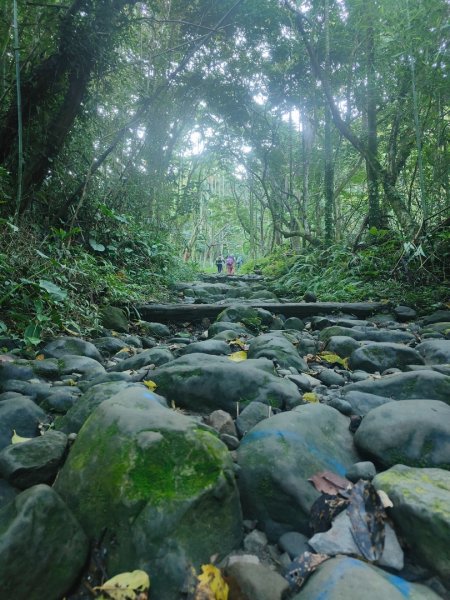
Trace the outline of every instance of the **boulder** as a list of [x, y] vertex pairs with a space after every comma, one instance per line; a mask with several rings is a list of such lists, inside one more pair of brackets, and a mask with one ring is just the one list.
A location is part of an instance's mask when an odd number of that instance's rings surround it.
[[262, 325], [270, 326], [273, 320], [273, 315], [268, 311], [261, 308], [255, 308], [242, 304], [232, 304], [219, 314], [215, 322], [223, 322], [225, 321], [244, 324], [243, 325], [251, 331], [259, 331]]
[[40, 483], [51, 483], [55, 477], [63, 459], [67, 445], [67, 437], [63, 432], [50, 430], [44, 435], [33, 438], [28, 441], [7, 446], [0, 453], [0, 475], [16, 487], [24, 489]]
[[102, 355], [108, 357], [113, 355], [121, 350], [128, 345], [122, 340], [116, 337], [110, 337], [105, 337], [99, 338], [93, 341], [93, 343]]
[[138, 324], [139, 328], [147, 335], [153, 336], [157, 338], [163, 338], [171, 336], [171, 331], [167, 325], [161, 323], [144, 321], [139, 321]]
[[391, 574], [379, 568], [351, 557], [337, 557], [326, 561], [313, 573], [299, 593], [293, 596], [292, 600], [362, 600], [379, 600], [383, 598], [387, 600], [439, 600], [439, 596], [430, 589], [422, 585], [411, 583], [400, 577]]
[[[133, 384], [128, 382], [118, 381], [119, 382], [102, 383], [89, 388], [79, 399], [75, 405], [62, 417], [58, 417], [55, 421], [55, 428], [60, 431], [67, 433], [78, 433], [86, 420], [103, 401], [113, 398], [118, 394], [125, 398], [133, 397], [134, 392], [140, 394], [144, 389], [142, 384]], [[147, 399], [150, 401], [155, 401], [165, 405], [165, 400], [156, 394], [148, 391]]]
[[108, 572], [113, 573], [141, 569], [151, 575], [152, 595], [167, 600], [177, 600], [186, 575], [192, 564], [198, 570], [200, 565], [209, 562], [211, 554], [225, 555], [240, 544], [242, 537], [242, 518], [231, 458], [227, 449], [210, 430], [194, 419], [149, 401], [145, 392], [131, 399], [118, 396], [101, 404], [82, 428], [54, 487], [77, 517], [92, 542], [106, 532], [103, 538]]
[[350, 392], [357, 391], [376, 395], [395, 400], [414, 399], [422, 399], [426, 398], [430, 399], [439, 400], [450, 404], [450, 377], [431, 370], [420, 370], [416, 371], [399, 373], [384, 376], [378, 379], [369, 379], [355, 383], [350, 384], [344, 387], [343, 393], [346, 398]]
[[428, 400], [402, 400], [394, 402], [390, 402], [370, 411], [363, 420], [355, 434], [355, 443], [362, 453], [371, 457], [386, 468], [399, 463], [410, 466], [425, 467], [436, 467], [450, 469], [450, 406], [440, 401]]
[[373, 483], [378, 490], [382, 490], [388, 494], [394, 505], [389, 511], [396, 528], [410, 548], [414, 556], [443, 578], [448, 585], [450, 581], [450, 472], [442, 469], [414, 468], [403, 465], [396, 465], [375, 477]]
[[159, 366], [165, 364], [173, 359], [173, 354], [168, 349], [162, 348], [152, 348], [143, 351], [129, 358], [122, 360], [112, 367], [108, 368], [110, 372], [121, 372], [129, 370], [137, 370], [148, 365], [153, 364]]
[[362, 461], [356, 463], [349, 468], [346, 473], [345, 477], [355, 484], [360, 478], [371, 482], [376, 475], [376, 470], [375, 466], [372, 462], [368, 461]]
[[329, 338], [326, 346], [326, 350], [330, 352], [334, 353], [343, 358], [349, 357], [356, 349], [360, 347], [360, 342], [350, 337], [346, 336], [336, 335]]
[[400, 344], [392, 343], [371, 343], [354, 350], [349, 359], [349, 365], [351, 369], [360, 369], [371, 373], [376, 372], [381, 372], [393, 367], [403, 369], [410, 364], [424, 364], [423, 358], [416, 350]]
[[125, 313], [121, 308], [108, 305], [102, 308], [100, 312], [101, 323], [104, 328], [112, 330], [121, 333], [127, 333], [129, 329], [128, 319]]
[[3, 385], [10, 380], [19, 380], [23, 381], [31, 379], [33, 377], [34, 373], [28, 361], [18, 359], [20, 360], [8, 361], [0, 361], [0, 391], [4, 392]]
[[[353, 526], [347, 511], [343, 511], [335, 517], [329, 530], [325, 532], [317, 533], [309, 540], [308, 544], [319, 554], [326, 554], [331, 556], [342, 555], [356, 556], [364, 559], [358, 546], [355, 541], [353, 534]], [[378, 565], [383, 566], [399, 571], [403, 569], [404, 563], [404, 556], [396, 535], [394, 530], [390, 524], [386, 522], [384, 527], [385, 531], [384, 548], [381, 556], [377, 562]]]
[[60, 366], [60, 375], [71, 375], [74, 373], [80, 374], [83, 379], [89, 379], [105, 373], [105, 369], [97, 360], [87, 357], [67, 354], [58, 359]]
[[47, 421], [46, 413], [29, 398], [22, 396], [18, 396], [14, 398], [4, 400], [0, 402], [0, 450], [11, 444], [11, 440], [14, 430], [22, 437], [34, 437], [39, 435], [38, 424]]
[[291, 329], [301, 331], [304, 329], [305, 325], [303, 321], [297, 317], [290, 317], [284, 321], [284, 329], [288, 330]]
[[41, 484], [24, 491], [0, 510], [0, 597], [5, 599], [50, 600], [60, 600], [70, 588], [78, 576], [88, 555], [89, 545], [86, 536], [73, 515], [55, 491], [46, 485]]
[[270, 417], [273, 416], [270, 406], [257, 401], [254, 401], [244, 408], [240, 414], [236, 417], [236, 427], [239, 434], [243, 436], [261, 421]]
[[50, 342], [44, 346], [41, 352], [47, 358], [60, 358], [66, 355], [73, 355], [87, 357], [102, 363], [102, 357], [95, 345], [82, 339], [71, 337], [60, 337]]
[[211, 338], [222, 332], [227, 331], [233, 331], [235, 334], [234, 338], [240, 335], [247, 335], [250, 331], [242, 325], [238, 323], [234, 323], [226, 321], [221, 322], [216, 322], [211, 325], [208, 329], [208, 337]]
[[271, 540], [276, 541], [283, 533], [293, 530], [308, 534], [309, 511], [319, 494], [307, 479], [319, 471], [330, 470], [343, 476], [348, 468], [359, 459], [353, 445], [352, 435], [349, 431], [349, 420], [334, 409], [322, 404], [310, 404], [297, 407], [290, 412], [278, 414], [259, 423], [242, 439], [238, 452], [238, 463], [241, 468], [239, 478], [239, 485], [244, 512], [247, 517], [256, 520]]
[[397, 330], [380, 329], [369, 327], [356, 327], [350, 328], [336, 325], [336, 326], [327, 327], [320, 332], [320, 336], [321, 341], [328, 342], [331, 337], [336, 336], [347, 336], [359, 341], [389, 342], [398, 343], [407, 343], [415, 341], [415, 336], [409, 332]]
[[299, 371], [308, 371], [308, 365], [304, 359], [300, 357], [296, 348], [281, 332], [270, 332], [272, 333], [263, 334], [250, 340], [248, 354], [248, 358], [258, 358], [263, 357], [276, 360], [280, 366], [286, 368], [293, 367]]
[[401, 305], [397, 305], [393, 310], [394, 313], [398, 321], [405, 322], [414, 320], [417, 316], [417, 312], [412, 308], [407, 306]]
[[438, 310], [431, 314], [426, 316], [422, 319], [422, 323], [425, 325], [442, 322], [446, 322], [450, 323], [450, 310]]
[[195, 342], [185, 347], [180, 353], [183, 355], [195, 353], [201, 353], [215, 355], [227, 355], [231, 353], [229, 345], [224, 341], [216, 339], [209, 339], [204, 341]]
[[377, 407], [393, 401], [391, 398], [390, 398], [356, 390], [346, 392], [349, 386], [344, 387], [345, 399], [350, 405], [352, 414], [357, 415], [364, 416]]
[[253, 564], [246, 561], [237, 561], [225, 568], [225, 573], [230, 582], [230, 587], [231, 597], [262, 600], [280, 600], [284, 598], [289, 586], [285, 578], [265, 565], [261, 564]]
[[308, 537], [295, 531], [285, 533], [279, 538], [278, 543], [279, 548], [284, 552], [288, 553], [291, 560], [292, 560], [307, 551], [311, 551], [311, 548], [308, 543]]
[[417, 352], [423, 357], [425, 364], [429, 365], [444, 364], [450, 364], [450, 340], [428, 340], [419, 344], [416, 348]]
[[449, 338], [450, 332], [450, 321], [445, 322], [438, 322], [427, 325], [420, 329], [420, 334], [423, 336], [427, 335], [427, 334], [445, 337]]
[[291, 382], [271, 374], [260, 368], [245, 364], [253, 361], [234, 362], [227, 358], [211, 355], [205, 360], [205, 354], [190, 354], [172, 361], [154, 371], [151, 378], [158, 386], [158, 393], [175, 402], [177, 406], [198, 412], [210, 413], [213, 409], [221, 409], [235, 415], [238, 405], [241, 410], [251, 402], [256, 401], [269, 404], [273, 407], [290, 407], [300, 402], [300, 395], [296, 386]]
[[20, 491], [11, 485], [10, 483], [3, 479], [0, 479], [0, 509], [2, 508], [11, 501], [15, 498]]

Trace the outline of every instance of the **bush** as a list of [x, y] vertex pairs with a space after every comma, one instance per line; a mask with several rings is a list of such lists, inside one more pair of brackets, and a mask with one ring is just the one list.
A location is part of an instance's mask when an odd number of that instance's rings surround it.
[[[280, 295], [288, 295], [297, 300], [301, 300], [306, 290], [315, 293], [320, 301], [336, 301], [340, 302], [389, 300], [397, 303], [413, 305], [420, 310], [429, 310], [431, 306], [446, 300], [448, 295], [448, 262], [449, 252], [447, 236], [442, 233], [427, 237], [416, 243], [406, 242], [399, 237], [385, 230], [371, 232], [370, 240], [355, 253], [345, 245], [337, 244], [324, 249], [307, 249], [285, 263], [292, 264], [287, 271], [276, 279], [272, 284], [273, 291]], [[264, 274], [272, 275], [274, 268], [264, 266]], [[265, 264], [271, 265], [271, 260], [266, 260]]]
[[193, 267], [187, 266], [170, 251], [170, 246], [161, 236], [157, 237], [147, 230], [139, 230], [135, 223], [128, 222], [126, 233], [118, 228], [115, 238], [118, 247], [109, 249], [100, 241], [91, 239], [88, 245], [83, 245], [78, 227], [68, 231], [53, 228], [51, 233], [44, 234], [26, 222], [19, 227], [3, 218], [0, 222], [0, 307], [2, 315], [0, 323], [0, 333], [8, 331], [23, 339], [27, 346], [37, 345], [43, 337], [61, 332], [77, 334], [89, 334], [99, 329], [98, 310], [102, 304], [126, 305], [169, 299], [168, 285], [181, 276], [190, 278]]

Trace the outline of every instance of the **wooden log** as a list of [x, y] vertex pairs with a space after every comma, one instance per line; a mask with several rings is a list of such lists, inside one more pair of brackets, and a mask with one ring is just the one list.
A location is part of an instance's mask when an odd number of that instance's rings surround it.
[[[387, 309], [387, 304], [374, 302], [358, 303], [320, 302], [314, 303], [284, 303], [256, 302], [252, 301], [251, 303], [245, 303], [245, 306], [259, 307], [276, 314], [283, 314], [286, 318], [293, 317], [303, 318], [311, 316], [338, 313], [339, 312], [364, 318]], [[136, 307], [143, 320], [154, 322], [198, 322], [205, 318], [214, 319], [230, 305], [206, 304], [144, 304]]]

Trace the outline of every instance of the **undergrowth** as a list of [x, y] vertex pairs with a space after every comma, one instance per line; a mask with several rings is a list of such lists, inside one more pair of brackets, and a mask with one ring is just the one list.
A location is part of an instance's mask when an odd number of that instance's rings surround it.
[[172, 281], [193, 278], [192, 269], [175, 256], [167, 240], [151, 231], [140, 229], [138, 224], [128, 220], [115, 228], [115, 238], [107, 246], [100, 240], [84, 240], [78, 227], [68, 231], [53, 228], [50, 233], [43, 233], [36, 227], [28, 223], [18, 227], [11, 222], [0, 220], [0, 335], [16, 337], [30, 347], [38, 344], [42, 339], [63, 332], [79, 335], [89, 335], [99, 330], [99, 308], [106, 304], [125, 307], [140, 303], [169, 301], [170, 297], [169, 287]]
[[[374, 231], [367, 242], [355, 252], [341, 243], [321, 249], [308, 249], [290, 257], [287, 248], [281, 249], [259, 261], [259, 267], [265, 276], [272, 278], [270, 287], [280, 297], [288, 297], [299, 302], [307, 291], [315, 293], [319, 301], [355, 302], [360, 301], [386, 301], [413, 306], [421, 312], [426, 312], [449, 300], [450, 235], [448, 231], [442, 231], [435, 235], [423, 238], [415, 243], [406, 241], [388, 231]], [[246, 266], [249, 273], [256, 264], [250, 264]]]

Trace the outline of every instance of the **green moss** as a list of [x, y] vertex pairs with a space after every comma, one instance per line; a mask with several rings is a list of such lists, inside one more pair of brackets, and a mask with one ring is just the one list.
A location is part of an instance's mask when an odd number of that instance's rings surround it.
[[217, 448], [218, 440], [209, 433], [198, 430], [193, 434], [196, 439], [191, 439], [187, 436], [165, 432], [158, 446], [157, 460], [155, 460], [154, 448], [141, 449], [135, 447], [134, 465], [127, 474], [126, 495], [132, 500], [143, 500], [156, 504], [174, 499], [180, 500], [194, 496], [200, 491], [214, 485], [221, 473], [221, 458]]

